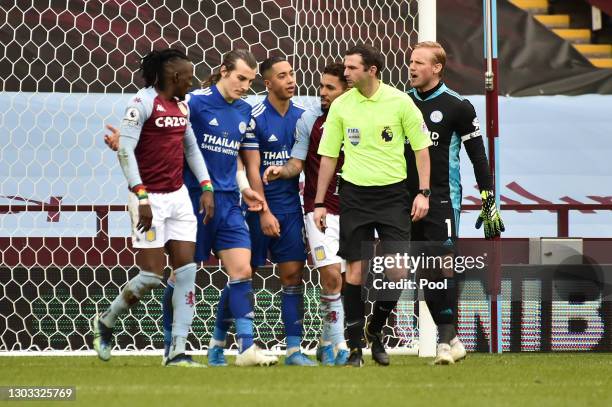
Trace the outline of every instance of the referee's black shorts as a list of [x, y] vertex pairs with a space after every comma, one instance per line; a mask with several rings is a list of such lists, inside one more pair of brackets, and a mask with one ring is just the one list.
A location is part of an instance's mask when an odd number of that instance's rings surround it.
[[338, 255], [348, 261], [366, 260], [372, 258], [373, 252], [374, 231], [377, 231], [384, 254], [407, 253], [410, 247], [411, 217], [411, 209], [409, 192], [404, 181], [394, 184], [383, 186], [358, 186], [343, 180], [339, 188], [340, 204], [340, 238]]
[[[420, 251], [425, 247], [429, 247], [428, 251], [432, 254], [456, 254], [456, 248], [458, 221], [460, 211], [453, 208], [450, 197], [440, 197], [432, 194], [429, 201], [429, 209], [427, 215], [422, 219], [412, 224], [411, 237], [413, 244], [413, 250]], [[439, 246], [439, 250], [432, 250], [436, 245]]]

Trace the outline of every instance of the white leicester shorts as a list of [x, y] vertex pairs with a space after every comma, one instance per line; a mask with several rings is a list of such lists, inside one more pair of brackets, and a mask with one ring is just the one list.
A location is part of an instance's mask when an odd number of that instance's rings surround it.
[[184, 185], [176, 191], [168, 193], [148, 193], [148, 198], [153, 214], [152, 226], [149, 231], [142, 233], [136, 230], [139, 216], [138, 207], [138, 199], [134, 193], [129, 193], [128, 204], [132, 226], [132, 244], [134, 248], [156, 248], [163, 247], [170, 240], [187, 241], [196, 242], [197, 222], [187, 188]]
[[304, 216], [304, 220], [307, 237], [311, 254], [314, 264], [317, 268], [333, 264], [341, 263], [341, 271], [345, 272], [345, 261], [337, 255], [339, 247], [339, 215], [326, 214], [326, 220], [327, 228], [324, 234], [320, 232], [315, 225], [313, 216], [313, 212], [309, 212]]

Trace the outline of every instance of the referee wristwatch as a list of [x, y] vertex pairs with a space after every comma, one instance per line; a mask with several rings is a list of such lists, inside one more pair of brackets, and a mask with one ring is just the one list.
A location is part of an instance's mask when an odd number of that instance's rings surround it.
[[420, 189], [418, 192], [418, 193], [423, 195], [424, 197], [429, 198], [431, 194], [431, 190], [429, 189]]

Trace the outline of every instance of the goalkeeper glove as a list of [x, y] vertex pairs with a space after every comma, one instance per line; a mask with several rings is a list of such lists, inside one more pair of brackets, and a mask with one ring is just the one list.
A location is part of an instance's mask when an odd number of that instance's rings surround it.
[[476, 229], [480, 229], [480, 228], [484, 222], [484, 233], [486, 239], [491, 239], [495, 237], [499, 237], [501, 233], [505, 231], [505, 227], [495, 203], [495, 197], [493, 191], [485, 191], [487, 190], [481, 192], [482, 204], [482, 209], [475, 225]]

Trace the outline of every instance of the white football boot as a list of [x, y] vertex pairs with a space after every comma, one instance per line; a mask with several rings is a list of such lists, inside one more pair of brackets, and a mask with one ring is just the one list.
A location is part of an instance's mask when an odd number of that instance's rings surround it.
[[449, 344], [444, 343], [440, 343], [437, 347], [437, 354], [433, 364], [440, 365], [445, 365], [454, 364], [454, 360], [451, 352], [451, 348]]
[[464, 346], [457, 336], [450, 341], [451, 350], [451, 354], [453, 358], [454, 362], [457, 362], [465, 358], [466, 358], [467, 353]]
[[243, 352], [237, 355], [235, 361], [235, 366], [269, 366], [274, 365], [279, 362], [277, 356], [271, 356], [264, 354], [262, 350], [258, 348], [254, 343], [253, 345]]

